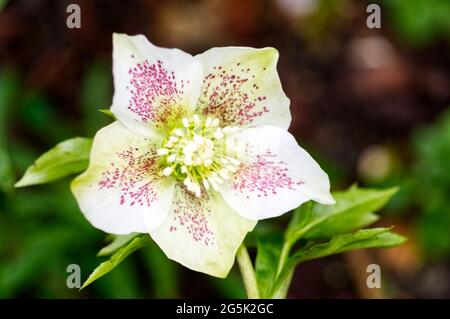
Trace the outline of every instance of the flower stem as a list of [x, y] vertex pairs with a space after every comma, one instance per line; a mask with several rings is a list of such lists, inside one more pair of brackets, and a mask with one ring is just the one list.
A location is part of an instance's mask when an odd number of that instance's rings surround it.
[[281, 252], [279, 262], [278, 260], [277, 271], [276, 276], [280, 275], [281, 271], [289, 256], [292, 245], [289, 241], [285, 241], [282, 247], [282, 251]]
[[291, 270], [288, 274], [283, 273], [283, 277], [281, 278], [283, 268], [286, 262], [289, 257], [292, 246], [292, 242], [286, 240], [283, 245], [278, 263], [276, 275], [276, 280], [274, 288], [271, 297], [277, 299], [282, 299], [286, 298], [292, 280], [293, 272]]
[[260, 297], [257, 284], [254, 268], [247, 250], [244, 243], [242, 243], [237, 252], [237, 260], [243, 280], [247, 295], [249, 299], [259, 299]]

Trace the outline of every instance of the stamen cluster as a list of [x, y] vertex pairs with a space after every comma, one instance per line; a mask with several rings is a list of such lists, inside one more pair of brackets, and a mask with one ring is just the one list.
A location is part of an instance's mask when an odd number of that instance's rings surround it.
[[218, 118], [209, 117], [203, 118], [196, 114], [190, 118], [183, 118], [179, 126], [171, 130], [164, 141], [162, 147], [156, 152], [160, 157], [163, 168], [161, 173], [165, 176], [173, 176], [179, 180], [182, 180], [185, 187], [196, 196], [200, 197], [203, 191], [208, 191], [211, 185], [214, 190], [217, 190], [219, 185], [230, 178], [230, 175], [236, 172], [241, 162], [233, 156], [228, 155], [227, 149], [232, 148], [233, 141], [227, 137], [238, 130], [238, 127], [232, 126], [221, 127], [220, 122]]

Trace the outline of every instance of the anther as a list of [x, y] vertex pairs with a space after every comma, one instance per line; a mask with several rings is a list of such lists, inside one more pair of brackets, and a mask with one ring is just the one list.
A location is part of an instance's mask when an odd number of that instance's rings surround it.
[[169, 176], [173, 171], [173, 167], [171, 166], [164, 168], [163, 173], [164, 176]]
[[167, 149], [163, 148], [162, 149], [158, 149], [157, 151], [157, 155], [164, 155], [168, 154], [169, 151]]

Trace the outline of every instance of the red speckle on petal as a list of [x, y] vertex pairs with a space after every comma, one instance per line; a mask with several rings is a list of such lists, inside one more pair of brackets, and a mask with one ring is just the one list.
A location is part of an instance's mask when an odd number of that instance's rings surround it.
[[102, 171], [102, 178], [98, 184], [99, 190], [110, 189], [115, 189], [119, 190], [119, 204], [133, 206], [133, 205], [148, 206], [157, 199], [158, 178], [156, 160], [154, 156], [148, 152], [141, 154], [137, 154], [138, 149], [130, 147], [128, 150], [117, 153], [118, 163], [110, 162], [110, 169]]
[[[239, 169], [231, 186], [236, 192], [242, 192], [255, 193], [257, 197], [272, 195], [276, 195], [278, 190], [283, 189], [295, 190], [297, 186], [303, 185], [303, 181], [296, 181], [288, 176], [288, 169], [286, 163], [280, 160], [276, 154], [273, 154], [270, 150], [266, 150], [266, 152], [256, 156], [256, 160], [248, 164], [241, 164]], [[250, 198], [250, 194], [248, 194], [246, 198]]]
[[181, 110], [177, 107], [184, 92], [185, 83], [182, 79], [177, 85], [177, 80], [174, 72], [165, 68], [163, 62], [158, 60], [154, 63], [150, 63], [147, 59], [142, 62], [137, 64], [133, 67], [130, 67], [128, 71], [130, 78], [130, 85], [126, 87], [130, 93], [130, 98], [128, 106], [129, 110], [137, 115], [143, 122], [154, 122], [158, 125], [164, 124], [168, 117]]
[[169, 231], [172, 232], [177, 230], [177, 225], [185, 229], [195, 242], [202, 243], [207, 246], [215, 244], [215, 237], [209, 226], [208, 220], [208, 216], [214, 213], [208, 205], [204, 197], [201, 200], [180, 186], [176, 186], [175, 196], [173, 204], [174, 209], [173, 212], [175, 214], [174, 221], [174, 225], [170, 226]]
[[[225, 125], [241, 125], [250, 123], [265, 113], [269, 112], [268, 108], [260, 103], [266, 99], [266, 96], [257, 95], [257, 92], [261, 87], [255, 83], [249, 82], [249, 76], [241, 74], [248, 73], [253, 80], [255, 78], [250, 68], [241, 69], [240, 74], [234, 73], [232, 69], [228, 70], [221, 66], [215, 66], [212, 72], [206, 75], [203, 81], [203, 86], [199, 101], [199, 106], [205, 106], [203, 110], [203, 114], [213, 114], [221, 119]], [[251, 83], [251, 91], [247, 86]], [[241, 64], [237, 63], [238, 67]]]

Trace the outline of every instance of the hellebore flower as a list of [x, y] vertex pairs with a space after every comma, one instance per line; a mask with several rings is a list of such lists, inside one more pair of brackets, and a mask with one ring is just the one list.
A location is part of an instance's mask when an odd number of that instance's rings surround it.
[[88, 169], [72, 182], [72, 190], [84, 215], [97, 228], [112, 234], [148, 233], [168, 257], [194, 270], [225, 278], [233, 264], [236, 251], [247, 233], [252, 230], [258, 220], [278, 216], [309, 200], [331, 205], [334, 201], [330, 194], [328, 176], [287, 131], [290, 121], [289, 100], [284, 94], [276, 69], [278, 54], [274, 48], [257, 49], [242, 47], [214, 48], [196, 56], [192, 56], [180, 50], [155, 47], [143, 35], [132, 36], [113, 34], [113, 69], [115, 92], [111, 109], [117, 120], [97, 133], [94, 140]]

